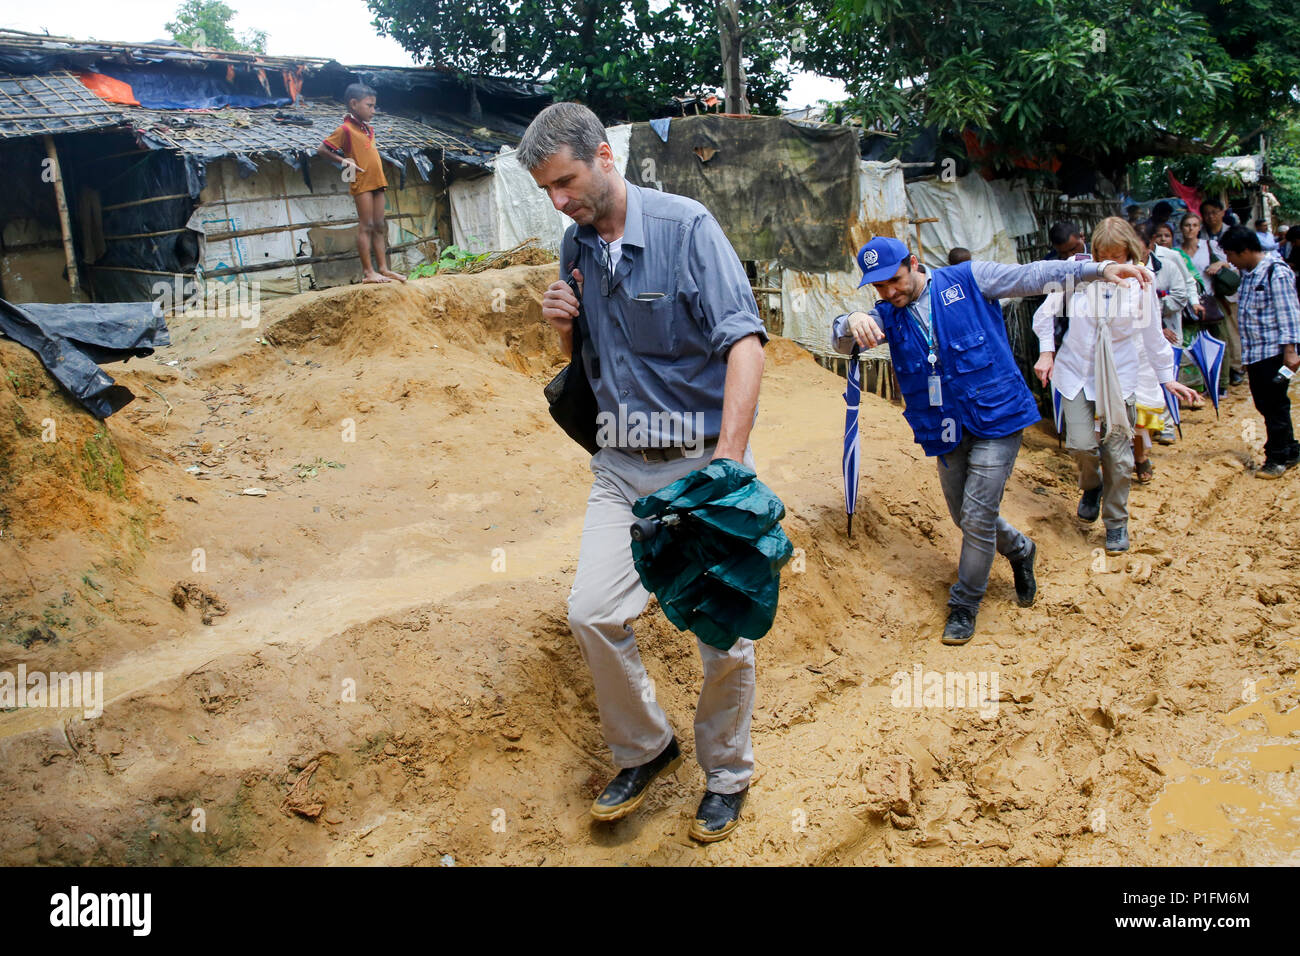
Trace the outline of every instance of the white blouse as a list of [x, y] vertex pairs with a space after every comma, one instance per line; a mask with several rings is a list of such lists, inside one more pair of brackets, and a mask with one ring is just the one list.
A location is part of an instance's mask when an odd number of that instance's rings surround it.
[[[1113, 352], [1122, 395], [1132, 399], [1138, 391], [1143, 363], [1149, 360], [1159, 385], [1175, 379], [1172, 348], [1163, 334], [1158, 300], [1153, 288], [1143, 289], [1134, 278], [1121, 284], [1100, 281], [1083, 284], [1073, 289], [1068, 305], [1069, 327], [1054, 365], [1051, 382], [1064, 399], [1072, 399], [1082, 390], [1085, 398], [1095, 402], [1095, 354], [1098, 316], [1109, 316]], [[1054, 318], [1061, 313], [1064, 292], [1052, 292], [1034, 315], [1033, 328], [1040, 342], [1040, 352], [1054, 350]], [[1140, 341], [1145, 354], [1137, 347]]]

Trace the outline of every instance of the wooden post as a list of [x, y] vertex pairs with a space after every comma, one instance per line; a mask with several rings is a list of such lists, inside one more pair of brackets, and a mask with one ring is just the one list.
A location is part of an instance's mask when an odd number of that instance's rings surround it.
[[[280, 164], [281, 177], [286, 213], [286, 221], [292, 223], [293, 217], [288, 197], [289, 191], [286, 172], [284, 164]], [[288, 233], [289, 257], [296, 258], [297, 250], [295, 246], [292, 231]], [[300, 271], [295, 265], [294, 275], [297, 291], [300, 295], [303, 291]]]
[[59, 215], [68, 274], [71, 291], [74, 296], [80, 293], [80, 286], [67, 201], [56, 149], [52, 136], [47, 134], [43, 137], [48, 159], [53, 172], [56, 203]]
[[940, 220], [936, 217], [929, 217], [925, 218], [913, 218], [909, 219], [909, 223], [916, 225], [917, 249], [917, 257], [920, 264], [924, 265], [920, 225], [923, 223], [937, 222]]

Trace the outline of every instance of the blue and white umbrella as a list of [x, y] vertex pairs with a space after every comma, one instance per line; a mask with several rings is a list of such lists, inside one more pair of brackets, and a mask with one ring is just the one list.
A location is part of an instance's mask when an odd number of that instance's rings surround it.
[[1054, 422], [1056, 430], [1058, 434], [1058, 448], [1063, 441], [1064, 431], [1064, 419], [1063, 398], [1057, 389], [1053, 386], [1051, 391], [1053, 407]]
[[1213, 403], [1218, 417], [1219, 407], [1219, 378], [1226, 349], [1226, 344], [1202, 330], [1187, 349], [1200, 372]]
[[847, 406], [846, 411], [842, 462], [848, 537], [852, 535], [852, 518], [855, 510], [859, 480], [859, 415], [862, 386], [862, 372], [859, 357], [859, 347], [854, 345], [846, 375], [847, 385], [843, 396]]
[[[1171, 393], [1166, 387], [1162, 386], [1162, 392], [1170, 420], [1176, 428], [1180, 439], [1182, 438], [1181, 429], [1181, 418], [1178, 398]], [[1172, 347], [1174, 359], [1175, 380], [1180, 366], [1183, 349], [1179, 347]]]

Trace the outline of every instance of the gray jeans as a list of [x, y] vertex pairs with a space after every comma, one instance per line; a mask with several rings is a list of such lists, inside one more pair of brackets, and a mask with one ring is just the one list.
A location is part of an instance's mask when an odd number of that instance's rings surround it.
[[[592, 458], [590, 467], [595, 477], [587, 507], [577, 570], [568, 602], [568, 620], [593, 679], [604, 738], [619, 768], [635, 767], [650, 761], [667, 746], [673, 732], [645, 670], [630, 622], [644, 611], [650, 596], [640, 582], [631, 554], [629, 529], [634, 519], [631, 508], [636, 499], [658, 490], [708, 463], [708, 457], [648, 463], [636, 455], [605, 447]], [[752, 640], [740, 639], [726, 652], [697, 641], [703, 665], [703, 680], [694, 723], [697, 758], [706, 775], [708, 789], [720, 793], [735, 793], [747, 787], [754, 767], [750, 730], [755, 697], [755, 660]], [[754, 468], [752, 455], [747, 448], [744, 463]]]
[[[1134, 463], [1132, 441], [1109, 435], [1099, 444], [1095, 428], [1096, 405], [1080, 391], [1073, 399], [1063, 400], [1062, 406], [1065, 430], [1064, 445], [1079, 466], [1079, 489], [1086, 491], [1103, 486], [1101, 514], [1106, 528], [1125, 528], [1129, 517], [1127, 506]], [[1130, 396], [1126, 401], [1130, 425], [1136, 422], [1136, 399]]]
[[956, 581], [950, 591], [949, 605], [977, 612], [985, 591], [996, 552], [1014, 561], [1029, 556], [1033, 543], [999, 514], [1001, 500], [1021, 445], [1021, 430], [1009, 436], [993, 439], [981, 439], [967, 432], [958, 447], [940, 458], [938, 464], [939, 479], [952, 519], [964, 534]]

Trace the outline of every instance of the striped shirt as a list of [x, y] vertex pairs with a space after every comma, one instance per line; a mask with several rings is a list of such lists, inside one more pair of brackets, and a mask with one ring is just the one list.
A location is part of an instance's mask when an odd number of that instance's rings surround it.
[[1275, 253], [1264, 254], [1254, 269], [1243, 274], [1239, 292], [1238, 321], [1242, 343], [1242, 364], [1251, 364], [1274, 357], [1288, 344], [1300, 344], [1300, 300], [1297, 296], [1295, 276], [1290, 267]]

